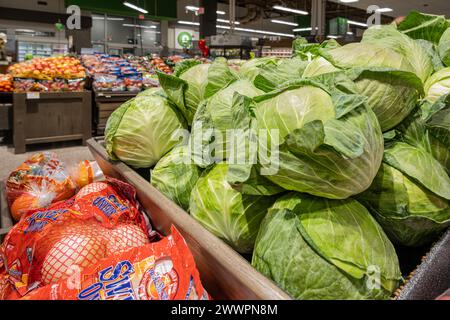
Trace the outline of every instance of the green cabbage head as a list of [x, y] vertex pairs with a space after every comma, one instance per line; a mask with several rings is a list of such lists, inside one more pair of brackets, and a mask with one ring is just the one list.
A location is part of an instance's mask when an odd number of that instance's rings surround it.
[[262, 224], [256, 241], [252, 264], [259, 271], [274, 281], [294, 298], [302, 300], [384, 299], [388, 299], [397, 287], [401, 278], [398, 259], [394, 247], [376, 221], [362, 205], [355, 200], [328, 200], [295, 193], [291, 193], [279, 199], [269, 211]]
[[150, 89], [125, 103], [112, 113], [107, 122], [105, 133], [106, 149], [112, 160], [119, 160], [135, 168], [146, 168], [154, 166], [161, 158], [179, 143], [178, 139], [175, 139], [174, 133], [180, 129], [185, 129], [185, 124], [184, 119], [173, 105], [166, 98], [161, 90], [156, 89]]
[[433, 103], [437, 101], [441, 97], [450, 93], [450, 67], [440, 70], [432, 75], [425, 84], [426, 100]]
[[[356, 84], [358, 93], [368, 98], [368, 103], [378, 117], [383, 132], [390, 130], [403, 121], [414, 109], [420, 96], [423, 92], [423, 85], [421, 79], [415, 74], [416, 70], [411, 64], [408, 56], [390, 48], [379, 41], [369, 41], [362, 43], [354, 43], [330, 50], [323, 49], [320, 51], [324, 60], [319, 58], [314, 60], [305, 71], [303, 76], [307, 78], [313, 78], [333, 71], [333, 67], [346, 72]], [[429, 67], [424, 67], [422, 78], [429, 73]], [[404, 46], [410, 50], [415, 47]]]
[[366, 103], [366, 98], [355, 94], [345, 94], [338, 92], [332, 92], [326, 87], [314, 81], [303, 80], [268, 94], [254, 98], [256, 104], [254, 111], [260, 131], [268, 133], [269, 140], [266, 144], [260, 134], [260, 144], [259, 161], [264, 172], [261, 171], [269, 180], [287, 190], [301, 192], [332, 199], [345, 199], [362, 192], [370, 186], [381, 164], [383, 148], [383, 139], [379, 124], [375, 115]]
[[241, 253], [251, 253], [253, 249], [254, 243], [262, 220], [276, 199], [272, 196], [266, 195], [253, 189], [257, 184], [255, 181], [249, 182], [248, 186], [234, 185], [230, 180], [230, 165], [223, 163], [218, 164], [209, 171], [204, 173], [197, 183], [192, 192], [190, 202], [190, 213], [197, 220], [207, 229], [212, 233], [225, 241], [236, 250]]
[[201, 170], [190, 160], [190, 149], [188, 145], [184, 145], [175, 148], [158, 162], [152, 171], [151, 176], [151, 184], [185, 210], [188, 210], [191, 193], [201, 174]]

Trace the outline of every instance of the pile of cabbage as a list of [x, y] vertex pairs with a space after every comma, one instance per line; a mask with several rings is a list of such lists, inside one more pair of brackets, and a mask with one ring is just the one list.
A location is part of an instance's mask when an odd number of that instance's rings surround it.
[[388, 299], [403, 281], [395, 246], [423, 246], [435, 241], [450, 224], [450, 22], [444, 17], [412, 12], [402, 23], [369, 28], [360, 42], [342, 46], [333, 40], [313, 45], [300, 38], [294, 41], [294, 56], [290, 59], [267, 57], [247, 61], [237, 70], [230, 67], [225, 59], [218, 58], [211, 65], [188, 59], [178, 65], [173, 75], [159, 74], [161, 88], [146, 91], [123, 105], [109, 119], [106, 131], [106, 147], [111, 159], [122, 161], [135, 168], [151, 168], [151, 184], [190, 214], [209, 231], [243, 254], [252, 254], [252, 265], [296, 299]]

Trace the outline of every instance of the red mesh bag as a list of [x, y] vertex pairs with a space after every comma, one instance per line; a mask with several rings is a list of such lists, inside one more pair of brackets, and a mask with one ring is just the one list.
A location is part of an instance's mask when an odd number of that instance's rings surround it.
[[96, 264], [84, 269], [79, 273], [74, 273], [69, 279], [37, 289], [23, 298], [29, 300], [174, 300], [207, 300], [211, 298], [203, 287], [192, 255], [184, 240], [178, 231], [172, 226], [172, 234], [158, 242], [153, 243], [140, 247], [125, 250], [103, 259]]
[[65, 201], [57, 203], [45, 209], [36, 210], [27, 212], [18, 224], [13, 227], [6, 237], [0, 251], [7, 279], [18, 292], [22, 296], [39, 287], [57, 282], [70, 277], [73, 273], [93, 265], [108, 256], [133, 247], [139, 247], [149, 243], [148, 228], [135, 194], [134, 188], [122, 182], [110, 178], [107, 183], [101, 182], [91, 184], [81, 189], [77, 196]]

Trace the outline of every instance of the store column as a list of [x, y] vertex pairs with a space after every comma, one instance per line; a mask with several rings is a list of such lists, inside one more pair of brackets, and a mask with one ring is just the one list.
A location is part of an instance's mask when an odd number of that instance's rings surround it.
[[204, 8], [204, 14], [200, 14], [200, 39], [204, 39], [204, 38], [209, 36], [216, 35], [217, 13], [217, 0], [200, 0], [200, 7]]

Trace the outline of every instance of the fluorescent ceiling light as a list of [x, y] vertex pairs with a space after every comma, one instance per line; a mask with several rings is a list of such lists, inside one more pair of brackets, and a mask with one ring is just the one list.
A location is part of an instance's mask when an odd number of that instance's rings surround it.
[[[188, 5], [189, 6], [185, 6], [185, 9], [189, 11], [197, 12], [199, 9], [199, 7]], [[220, 15], [224, 15], [227, 13], [224, 11], [218, 10], [217, 9], [216, 14]]]
[[298, 26], [298, 24], [296, 23], [280, 20], [274, 19], [272, 19], [271, 22], [274, 23], [287, 25], [294, 26]]
[[159, 31], [155, 31], [146, 30], [143, 32], [147, 33], [158, 34], [162, 33]]
[[332, 35], [327, 35], [327, 38], [333, 39], [337, 39], [341, 37], [333, 35]]
[[136, 25], [132, 24], [123, 24], [123, 26], [128, 27], [133, 27], [145, 29], [156, 29], [157, 27], [153, 25], [151, 26]]
[[189, 11], [198, 11], [199, 9], [199, 7], [191, 6], [186, 6], [185, 9]]
[[[126, 19], [122, 18], [117, 18], [111, 17], [107, 17], [107, 20], [110, 21], [123, 21]], [[97, 20], [104, 20], [104, 17], [98, 16], [93, 16], [92, 19]]]
[[[225, 19], [217, 19], [218, 22], [226, 23], [230, 23], [230, 21]], [[240, 22], [237, 21], [236, 20], [234, 24], [236, 25], [240, 25]]]
[[312, 28], [311, 27], [307, 27], [305, 28], [299, 28], [293, 29], [293, 32], [299, 32], [308, 31], [312, 31]]
[[177, 22], [180, 24], [191, 25], [199, 26], [200, 24], [199, 22], [181, 21], [183, 20]]
[[128, 2], [123, 2], [124, 5], [135, 10], [145, 14], [148, 14], [148, 11], [142, 8]]
[[348, 30], [347, 35], [353, 35], [353, 32], [349, 31]]
[[360, 1], [358, 0], [340, 0], [340, 2], [345, 3], [352, 3]]
[[375, 11], [381, 13], [385, 13], [395, 11], [391, 8], [385, 7], [387, 8], [381, 8]]
[[[264, 34], [266, 35], [281, 36], [294, 38], [295, 36], [292, 34], [281, 33], [268, 31], [252, 29], [236, 27], [237, 28], [234, 28], [235, 31], [239, 31], [253, 33]], [[230, 26], [217, 25], [217, 28], [221, 29], [225, 29], [229, 30], [230, 28]]]
[[35, 32], [35, 30], [27, 29], [16, 29], [17, 32], [33, 33]]
[[309, 13], [305, 11], [294, 9], [289, 8], [277, 5], [276, 5], [272, 7], [274, 8], [272, 9], [294, 13], [302, 15], [308, 15]]
[[368, 27], [369, 26], [365, 23], [358, 22], [356, 21], [348, 20], [348, 24], [360, 26], [364, 27]]

